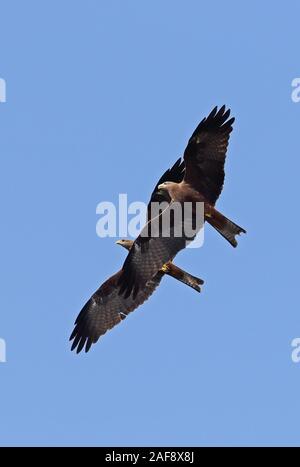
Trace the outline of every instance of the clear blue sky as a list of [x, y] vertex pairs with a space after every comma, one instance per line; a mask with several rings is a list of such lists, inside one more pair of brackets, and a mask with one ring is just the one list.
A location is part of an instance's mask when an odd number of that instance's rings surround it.
[[[1, 1], [0, 76], [7, 82], [7, 102], [0, 104], [1, 149], [1, 292], [0, 337], [7, 341], [7, 363], [0, 363], [0, 445], [300, 445], [300, 365], [291, 362], [291, 339], [300, 337], [299, 280], [299, 216], [298, 212], [300, 156], [299, 130], [300, 105], [291, 101], [291, 81], [300, 75], [299, 46], [299, 2], [290, 1], [282, 5], [266, 2], [145, 1]], [[166, 277], [157, 293], [142, 307], [99, 341], [89, 354], [71, 354], [68, 339], [75, 318], [85, 301], [101, 282], [120, 267], [126, 254], [112, 239], [100, 239], [95, 234], [97, 202], [117, 199], [118, 193], [128, 193], [129, 201], [146, 200], [159, 176], [181, 154], [194, 127], [213, 106], [226, 103], [237, 117], [226, 164], [226, 183], [217, 207], [249, 231], [234, 250], [208, 226], [203, 249], [180, 252], [176, 263], [206, 280], [202, 295]]]

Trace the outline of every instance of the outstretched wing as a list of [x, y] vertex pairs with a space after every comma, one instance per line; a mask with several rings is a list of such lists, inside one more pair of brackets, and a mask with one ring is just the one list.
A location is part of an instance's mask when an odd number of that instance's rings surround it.
[[161, 176], [154, 189], [151, 195], [150, 201], [149, 201], [147, 209], [147, 222], [152, 219], [151, 212], [151, 203], [156, 202], [154, 203], [159, 203], [166, 202], [170, 203], [171, 199], [165, 191], [158, 190], [158, 186], [163, 183], [167, 181], [176, 182], [174, 183], [179, 183], [183, 180], [185, 172], [185, 163], [180, 157], [171, 168], [165, 171], [165, 173]]
[[192, 135], [184, 152], [184, 159], [186, 167], [184, 181], [188, 183], [205, 197], [207, 201], [214, 205], [222, 190], [225, 175], [224, 168], [227, 148], [234, 118], [228, 119], [230, 115], [230, 110], [226, 110], [224, 105], [218, 110], [216, 106], [206, 119], [202, 120]]
[[92, 296], [85, 305], [79, 314], [75, 322], [75, 326], [69, 340], [73, 340], [71, 349], [79, 353], [85, 345], [85, 351], [88, 352], [92, 344], [96, 343], [101, 335], [105, 334], [108, 330], [112, 328], [124, 319], [131, 312], [147, 300], [158, 286], [164, 273], [159, 271], [145, 287], [139, 291], [135, 298], [131, 297], [126, 298], [119, 295], [119, 289], [118, 282], [121, 272], [121, 270], [105, 282]]

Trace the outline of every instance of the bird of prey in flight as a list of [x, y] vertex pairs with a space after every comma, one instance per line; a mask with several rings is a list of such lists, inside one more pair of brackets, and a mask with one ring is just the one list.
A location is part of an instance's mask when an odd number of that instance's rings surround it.
[[170, 201], [166, 209], [157, 216], [150, 218], [133, 244], [124, 263], [118, 282], [120, 289], [120, 294], [126, 298], [130, 296], [136, 297], [138, 291], [144, 288], [147, 283], [163, 265], [174, 258], [178, 252], [186, 247], [188, 242], [195, 238], [197, 231], [190, 238], [184, 234], [186, 226], [196, 221], [196, 212], [194, 208], [190, 216], [185, 216], [180, 220], [182, 235], [177, 237], [178, 227], [175, 222], [171, 226], [170, 235], [164, 236], [160, 229], [156, 236], [149, 235], [154, 224], [160, 227], [164, 216], [170, 218], [170, 212], [174, 203], [182, 205], [188, 202], [195, 204], [204, 202], [204, 219], [220, 233], [233, 247], [237, 247], [236, 235], [246, 231], [220, 213], [214, 206], [222, 190], [225, 176], [224, 167], [227, 148], [234, 118], [229, 118], [231, 111], [223, 106], [218, 110], [216, 106], [208, 116], [202, 120], [193, 133], [184, 152], [185, 171], [180, 181], [166, 180], [159, 184], [158, 191], [168, 197]]
[[[164, 275], [168, 275], [189, 286], [198, 292], [202, 291], [200, 286], [204, 284], [203, 280], [190, 274], [176, 266], [171, 260], [161, 267], [145, 287], [139, 291], [134, 299], [131, 297], [123, 297], [119, 295], [120, 287], [118, 283], [122, 271], [121, 270], [115, 274], [102, 284], [87, 302], [79, 314], [75, 322], [75, 326], [70, 338], [73, 341], [71, 349], [79, 353], [85, 346], [85, 351], [88, 352], [92, 344], [96, 343], [101, 335], [105, 334], [109, 330], [124, 319], [131, 312], [146, 301], [153, 293], [160, 283]], [[158, 186], [166, 180], [181, 181], [184, 171], [184, 162], [179, 158], [170, 170], [169, 168], [159, 180], [154, 189], [148, 204], [147, 217], [149, 221], [151, 213], [151, 203], [155, 202], [159, 203], [167, 200], [165, 193], [158, 190]], [[115, 242], [122, 246], [129, 252], [133, 244], [132, 240], [121, 239]]]
[[[236, 235], [247, 232], [215, 209], [215, 204], [222, 190], [225, 176], [224, 167], [227, 148], [234, 118], [229, 118], [231, 111], [223, 106], [218, 110], [216, 106], [208, 116], [202, 120], [193, 133], [184, 152], [183, 161], [179, 159], [172, 168], [165, 172], [155, 187], [148, 205], [146, 225], [134, 242], [127, 240], [117, 242], [129, 251], [121, 270], [105, 282], [92, 296], [78, 315], [70, 340], [73, 340], [72, 349], [79, 352], [85, 347], [86, 353], [99, 337], [118, 323], [147, 299], [157, 287], [166, 273], [199, 291], [203, 281], [178, 268], [172, 262], [177, 253], [186, 247], [187, 243], [195, 238], [197, 231], [189, 238], [184, 233], [179, 237], [174, 234], [178, 226], [173, 222], [169, 236], [165, 237], [161, 230], [154, 236], [148, 234], [154, 224], [161, 226], [164, 215], [169, 215], [175, 203], [183, 204], [189, 202], [194, 205], [200, 202], [204, 204], [204, 219], [222, 235], [233, 247], [237, 247]], [[180, 221], [183, 233], [185, 225], [193, 223], [197, 225], [196, 218], [197, 211], [193, 208], [189, 216], [185, 215]], [[166, 207], [157, 215], [153, 217], [151, 207], [153, 202], [166, 202]]]

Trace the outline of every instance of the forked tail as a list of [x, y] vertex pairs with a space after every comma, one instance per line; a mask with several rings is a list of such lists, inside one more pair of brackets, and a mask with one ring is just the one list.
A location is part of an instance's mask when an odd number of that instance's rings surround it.
[[181, 269], [174, 264], [172, 263], [168, 263], [163, 270], [165, 273], [178, 280], [187, 285], [197, 291], [200, 292], [201, 290], [200, 286], [204, 284], [203, 280], [197, 277], [192, 275]]
[[209, 206], [205, 211], [205, 220], [217, 230], [234, 248], [238, 244], [235, 236], [247, 232], [243, 228], [239, 226], [227, 218], [213, 207]]

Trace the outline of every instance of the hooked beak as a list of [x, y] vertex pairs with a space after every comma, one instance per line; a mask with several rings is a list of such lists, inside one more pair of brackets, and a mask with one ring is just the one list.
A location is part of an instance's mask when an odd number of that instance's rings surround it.
[[121, 240], [117, 240], [115, 243], [119, 245], [122, 245], [122, 241]]
[[164, 184], [160, 184], [158, 187], [158, 190], [162, 190], [165, 191], [165, 187]]

